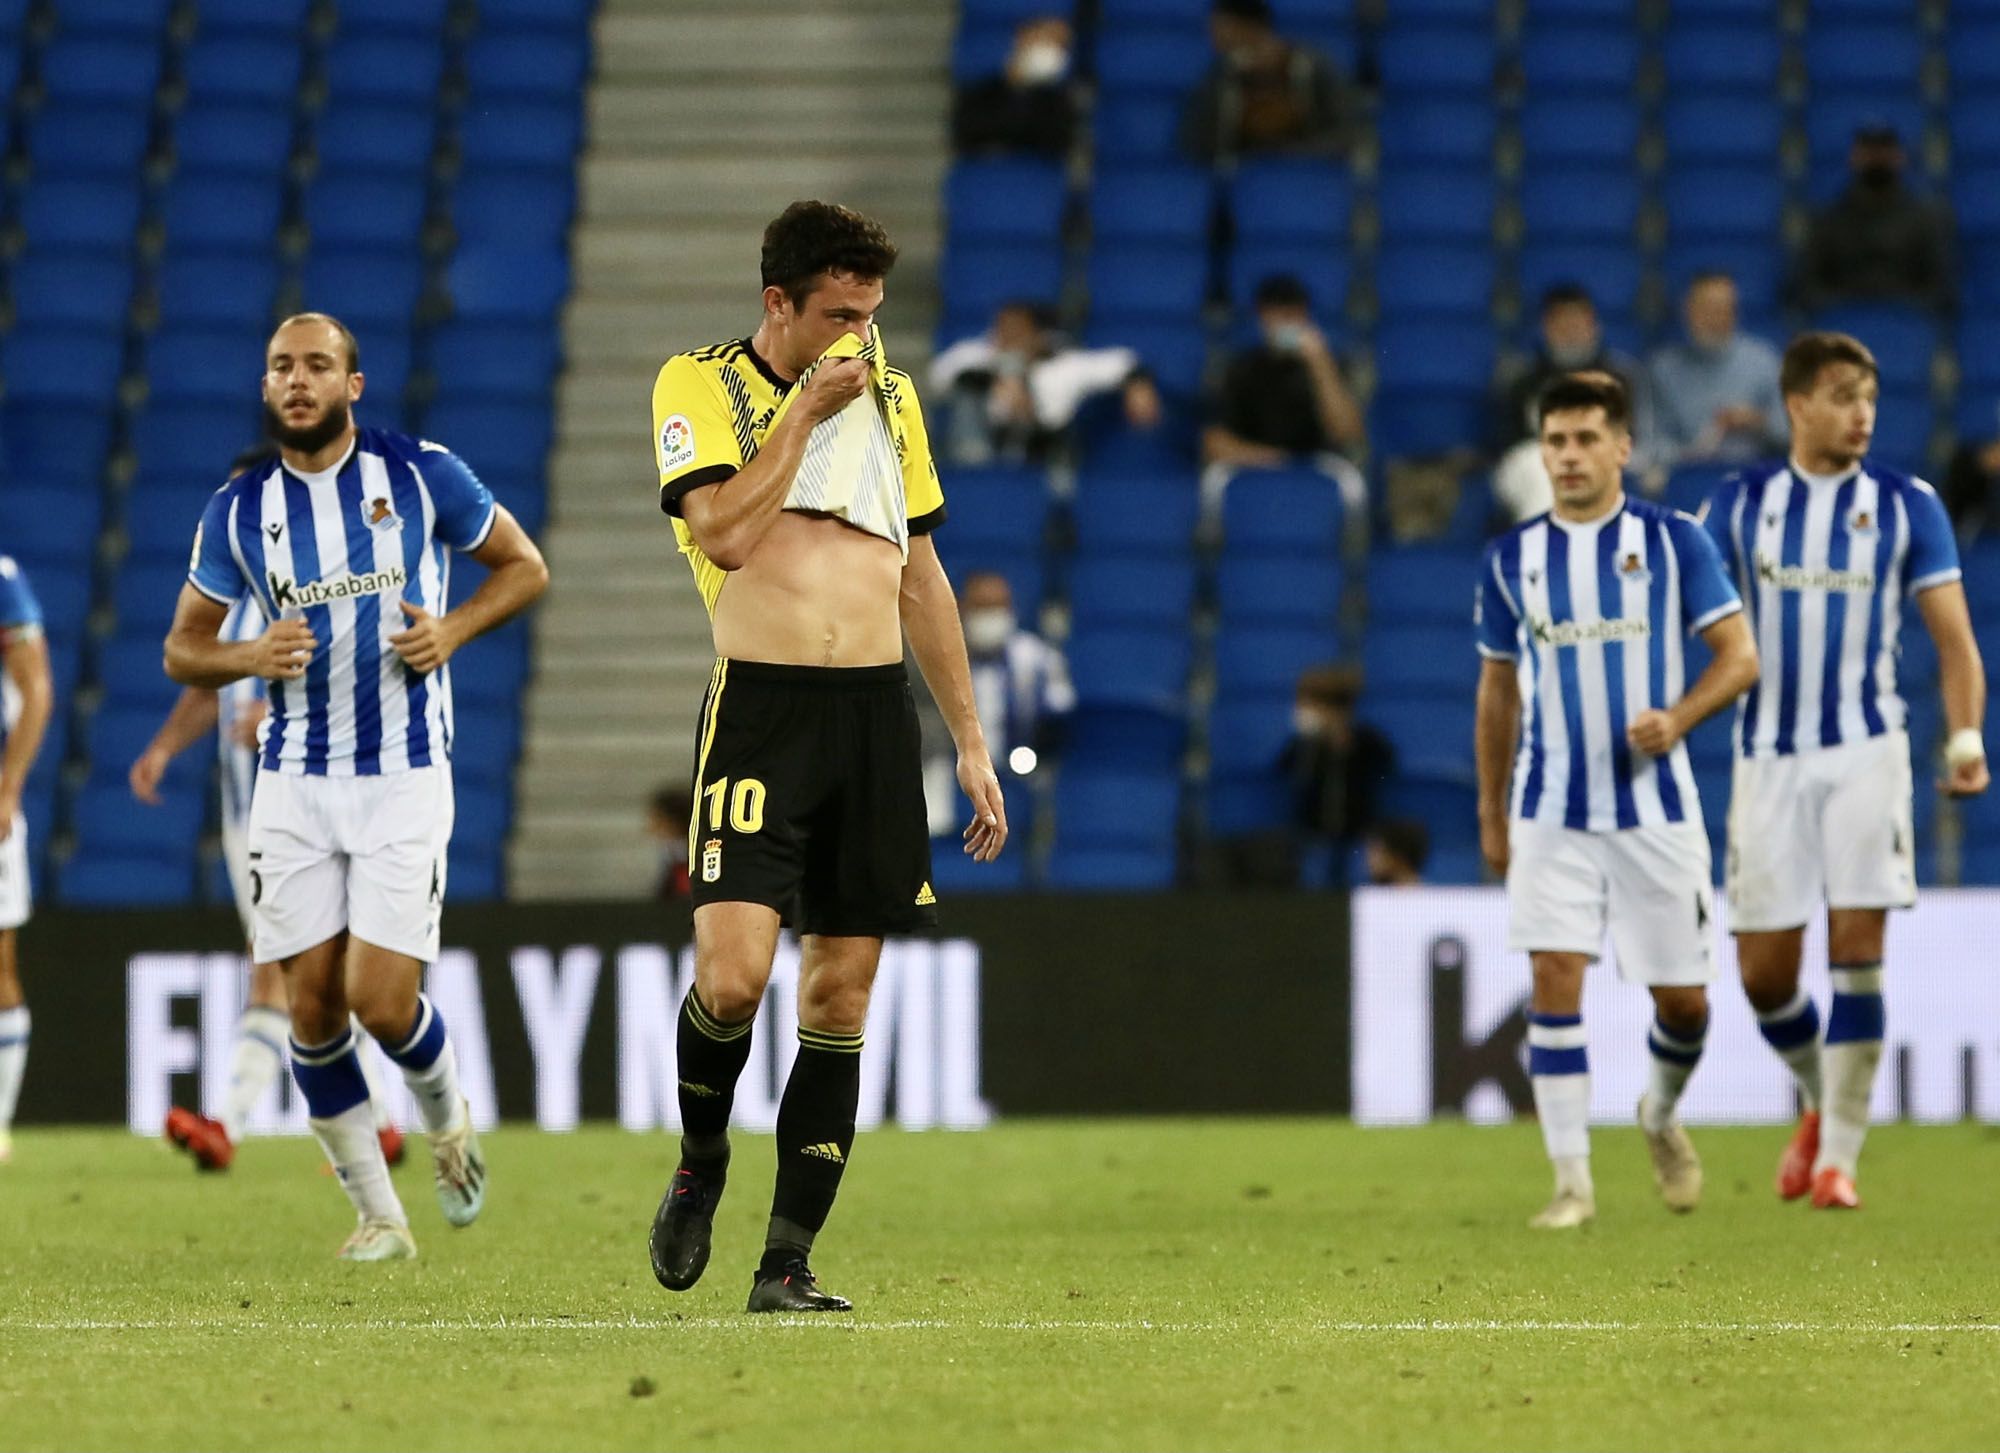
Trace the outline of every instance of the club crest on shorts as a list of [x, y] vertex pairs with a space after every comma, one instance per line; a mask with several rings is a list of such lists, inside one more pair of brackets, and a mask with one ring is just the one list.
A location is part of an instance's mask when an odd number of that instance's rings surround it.
[[701, 856], [701, 879], [708, 884], [718, 882], [721, 872], [721, 863], [722, 843], [720, 839], [710, 839], [705, 842]]

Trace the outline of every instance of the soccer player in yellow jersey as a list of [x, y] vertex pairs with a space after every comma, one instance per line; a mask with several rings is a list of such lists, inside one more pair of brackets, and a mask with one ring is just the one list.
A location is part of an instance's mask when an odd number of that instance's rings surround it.
[[700, 717], [689, 852], [696, 940], [696, 979], [681, 1008], [676, 1041], [683, 1134], [680, 1163], [654, 1220], [649, 1251], [659, 1281], [684, 1291], [703, 1275], [729, 1158], [728, 1119], [783, 922], [800, 932], [799, 1046], [778, 1112], [778, 1173], [764, 1257], [753, 1282], [748, 1311], [849, 1311], [850, 1302], [819, 1289], [806, 1259], [832, 1205], [854, 1138], [863, 1030], [883, 937], [935, 922], [916, 715], [902, 662], [906, 637], [958, 746], [958, 782], [974, 807], [964, 849], [981, 863], [997, 857], [1008, 835], [1002, 795], [976, 713], [961, 624], [931, 537], [946, 511], [912, 380], [886, 365], [874, 323], [897, 252], [878, 223], [841, 206], [795, 202], [763, 234], [761, 320], [752, 337], [673, 356], [658, 373], [651, 406], [662, 502], [710, 612], [718, 659]]

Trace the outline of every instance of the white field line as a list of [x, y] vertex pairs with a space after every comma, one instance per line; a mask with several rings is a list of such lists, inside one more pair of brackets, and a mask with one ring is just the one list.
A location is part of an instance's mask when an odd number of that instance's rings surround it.
[[1261, 1329], [1334, 1335], [1629, 1334], [1871, 1337], [2000, 1333], [2000, 1322], [1826, 1322], [1795, 1320], [1639, 1321], [1537, 1319], [1456, 1319], [1384, 1321], [1287, 1321], [1276, 1325], [1238, 1320], [1192, 1323], [1144, 1320], [1048, 1320], [860, 1319], [827, 1315], [753, 1318], [738, 1316], [628, 1317], [359, 1318], [344, 1321], [225, 1319], [131, 1319], [0, 1317], [0, 1332], [192, 1331], [303, 1332], [387, 1331], [391, 1332], [622, 1331], [697, 1332], [768, 1327], [809, 1328], [850, 1335], [906, 1331], [1117, 1334], [1240, 1335]]

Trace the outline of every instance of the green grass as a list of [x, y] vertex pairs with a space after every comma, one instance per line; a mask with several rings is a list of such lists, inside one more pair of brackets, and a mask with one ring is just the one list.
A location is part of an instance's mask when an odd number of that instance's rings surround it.
[[2000, 1445], [2000, 1265], [1994, 1253], [1995, 1133], [1974, 1128], [1878, 1130], [1868, 1147], [1860, 1215], [1779, 1205], [1767, 1187], [1780, 1131], [1701, 1132], [1710, 1195], [1696, 1216], [1672, 1218], [1654, 1200], [1635, 1131], [1598, 1133], [1599, 1222], [1578, 1234], [1529, 1233], [1547, 1176], [1534, 1127], [1368, 1132], [1330, 1121], [1011, 1124], [982, 1134], [864, 1136], [815, 1269], [859, 1305], [852, 1318], [797, 1321], [741, 1314], [769, 1196], [769, 1139], [741, 1142], [708, 1277], [679, 1297], [657, 1288], [646, 1265], [646, 1228], [669, 1166], [669, 1140], [598, 1129], [561, 1137], [510, 1129], [488, 1137], [492, 1195], [476, 1228], [450, 1231], [432, 1203], [420, 1141], [399, 1179], [423, 1253], [416, 1263], [354, 1268], [331, 1260], [349, 1219], [310, 1142], [254, 1142], [227, 1176], [199, 1177], [165, 1149], [115, 1133], [23, 1132], [0, 1180], [0, 1448], [1653, 1448], [1968, 1448]]

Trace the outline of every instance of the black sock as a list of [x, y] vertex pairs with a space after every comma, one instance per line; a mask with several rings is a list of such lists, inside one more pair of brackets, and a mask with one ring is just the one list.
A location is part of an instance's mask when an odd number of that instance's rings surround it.
[[677, 1026], [678, 1094], [683, 1123], [682, 1151], [684, 1160], [709, 1161], [727, 1159], [727, 1131], [735, 1088], [751, 1051], [753, 1018], [737, 1024], [721, 1024], [702, 1006], [692, 986], [683, 1000]]
[[776, 1270], [785, 1261], [806, 1256], [829, 1214], [854, 1140], [863, 1036], [824, 1033], [801, 1026], [799, 1050], [783, 1093], [777, 1121], [778, 1166], [764, 1270]]

